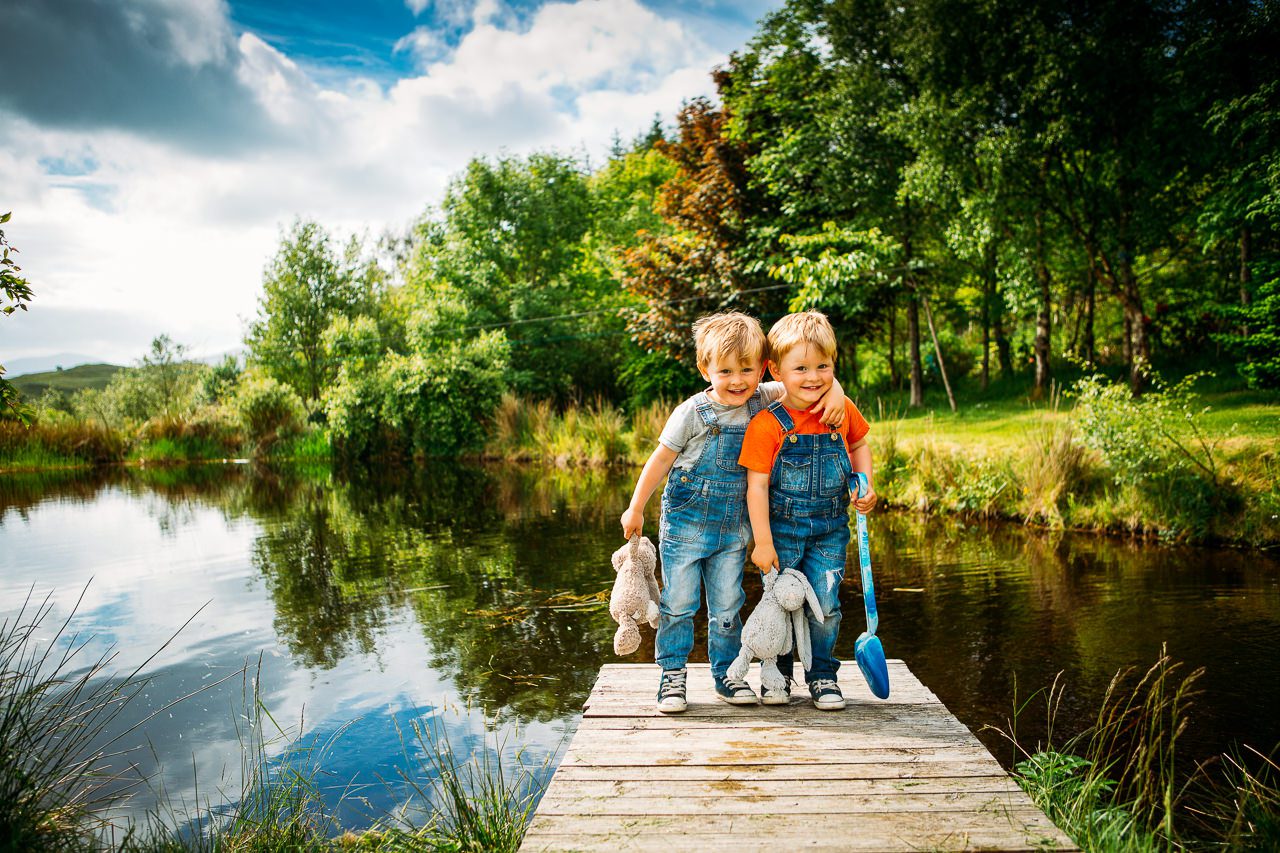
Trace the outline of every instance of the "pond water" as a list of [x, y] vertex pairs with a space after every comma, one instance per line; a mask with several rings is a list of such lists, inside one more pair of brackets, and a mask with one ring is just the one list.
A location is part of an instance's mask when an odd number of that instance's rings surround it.
[[[428, 720], [443, 726], [455, 751], [498, 750], [536, 767], [565, 743], [601, 664], [614, 661], [607, 605], [591, 598], [613, 583], [609, 555], [621, 543], [617, 519], [628, 499], [635, 472], [574, 471], [434, 464], [349, 477], [317, 467], [266, 471], [234, 466], [114, 471], [103, 475], [0, 476], [0, 619], [13, 618], [27, 597], [53, 596], [47, 634], [75, 610], [71, 628], [90, 640], [85, 659], [115, 648], [114, 670], [126, 672], [159, 652], [145, 669], [153, 679], [116, 725], [130, 725], [179, 696], [207, 688], [150, 719], [134, 738], [148, 746], [131, 757], [173, 803], [236, 792], [240, 773], [248, 663], [263, 707], [292, 733], [322, 771], [318, 779], [349, 827], [364, 824], [413, 797], [396, 778], [423, 769], [411, 727]], [[1148, 668], [1162, 652], [1204, 672], [1181, 758], [1204, 759], [1245, 742], [1268, 752], [1280, 742], [1280, 561], [1265, 553], [1143, 545], [1092, 536], [1053, 534], [1012, 525], [974, 525], [889, 511], [872, 516], [871, 537], [884, 647], [907, 664], [1005, 763], [1013, 757], [1005, 741], [984, 726], [1005, 726], [1016, 703], [1061, 675], [1066, 688], [1055, 726], [1059, 735], [1088, 725], [1112, 676], [1122, 667]], [[849, 660], [863, 623], [855, 552], [843, 588], [846, 623], [836, 652]], [[1019, 735], [1032, 744], [1045, 733], [1042, 704], [1019, 718]], [[653, 633], [647, 629], [632, 662], [652, 661]], [[758, 576], [748, 572], [748, 609], [760, 593]], [[139, 815], [153, 804], [144, 792], [128, 806]], [[647, 530], [656, 535], [656, 497]], [[283, 739], [268, 746], [277, 757], [286, 749]]]

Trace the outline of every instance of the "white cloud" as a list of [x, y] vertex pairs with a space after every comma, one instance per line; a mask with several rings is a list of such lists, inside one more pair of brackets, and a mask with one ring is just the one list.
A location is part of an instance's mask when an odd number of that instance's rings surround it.
[[[499, 3], [433, 5], [435, 15], [467, 15], [474, 23], [447, 56], [428, 59], [420, 74], [385, 87], [358, 77], [324, 88], [293, 60], [250, 32], [234, 37], [224, 4], [210, 0], [195, 4], [135, 0], [127, 9], [148, 15], [146, 33], [164, 32], [174, 70], [199, 66], [205, 90], [240, 98], [238, 109], [256, 119], [206, 123], [200, 132], [227, 137], [191, 139], [191, 131], [153, 119], [184, 91], [178, 82], [151, 82], [155, 103], [132, 129], [101, 120], [56, 121], [37, 111], [23, 119], [23, 101], [0, 101], [0, 160], [14, 217], [6, 228], [36, 293], [33, 311], [119, 311], [202, 352], [219, 352], [237, 345], [244, 319], [255, 314], [263, 267], [277, 247], [280, 230], [296, 217], [315, 218], [339, 236], [401, 227], [440, 196], [447, 180], [473, 156], [554, 148], [587, 152], [599, 163], [616, 131], [626, 136], [646, 129], [656, 112], [669, 118], [685, 99], [713, 91], [708, 71], [725, 58], [683, 24], [662, 17], [633, 0], [583, 0], [548, 3], [516, 23]], [[74, 339], [16, 340], [6, 331], [5, 358], [82, 349]], [[133, 328], [120, 328], [119, 350], [101, 355], [119, 361], [138, 357], [149, 341]], [[432, 33], [419, 31], [400, 40], [415, 51], [433, 49]], [[154, 75], [166, 64], [152, 56], [143, 70]], [[51, 163], [87, 164], [78, 169], [49, 169]]]

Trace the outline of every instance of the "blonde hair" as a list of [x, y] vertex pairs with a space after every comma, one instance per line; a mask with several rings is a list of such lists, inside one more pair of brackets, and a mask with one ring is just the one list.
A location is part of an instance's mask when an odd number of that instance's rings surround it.
[[738, 311], [731, 311], [704, 316], [695, 321], [692, 327], [696, 349], [697, 368], [703, 372], [713, 359], [735, 356], [742, 362], [752, 358], [763, 362], [768, 343], [760, 323], [757, 319]]
[[768, 334], [769, 359], [779, 361], [798, 346], [810, 345], [818, 349], [827, 358], [834, 361], [837, 353], [837, 345], [834, 330], [825, 314], [815, 311], [808, 311], [789, 314], [781, 318], [773, 325]]

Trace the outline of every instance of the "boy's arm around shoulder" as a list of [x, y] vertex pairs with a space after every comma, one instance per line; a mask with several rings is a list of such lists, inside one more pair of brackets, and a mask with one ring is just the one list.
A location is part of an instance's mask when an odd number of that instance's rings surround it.
[[677, 452], [659, 443], [645, 464], [635, 486], [629, 506], [622, 515], [620, 520], [622, 525], [624, 538], [628, 539], [633, 535], [643, 535], [644, 509], [653, 492], [668, 474], [678, 456]]

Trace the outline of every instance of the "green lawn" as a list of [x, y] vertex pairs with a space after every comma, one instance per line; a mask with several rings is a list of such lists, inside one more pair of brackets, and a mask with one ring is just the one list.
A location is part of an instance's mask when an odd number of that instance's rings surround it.
[[[907, 406], [905, 395], [862, 401], [864, 413], [872, 424], [873, 432], [895, 429], [899, 440], [914, 442], [928, 439], [945, 444], [979, 445], [997, 450], [1022, 444], [1044, 422], [1070, 418], [1072, 399], [1032, 401], [1024, 393], [975, 399], [957, 394], [958, 412], [951, 412], [945, 394], [931, 389], [922, 408], [912, 409]], [[1201, 402], [1208, 409], [1199, 419], [1211, 437], [1225, 439], [1233, 446], [1245, 443], [1263, 449], [1280, 450], [1280, 392], [1215, 389], [1201, 395]]]

